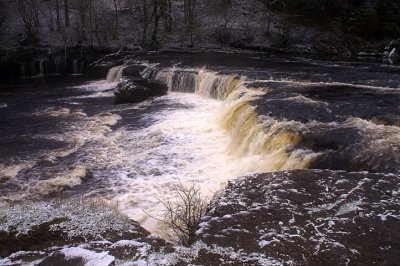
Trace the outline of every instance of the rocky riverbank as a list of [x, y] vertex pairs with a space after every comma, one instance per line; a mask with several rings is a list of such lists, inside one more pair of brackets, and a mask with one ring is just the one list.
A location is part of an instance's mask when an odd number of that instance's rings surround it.
[[175, 245], [150, 234], [136, 223], [127, 219], [109, 206], [95, 204], [45, 203], [36, 203], [4, 208], [0, 209], [1, 231], [0, 245], [2, 251], [0, 264], [17, 265], [33, 262], [37, 265], [71, 264], [100, 263], [104, 265], [136, 265], [147, 264], [179, 265], [191, 263], [199, 265], [222, 265], [241, 264], [262, 265], [299, 264], [316, 265], [322, 263], [340, 265], [378, 264], [383, 265], [395, 265], [400, 259], [400, 237], [398, 229], [400, 225], [400, 176], [392, 174], [353, 173], [324, 170], [294, 170], [246, 176], [230, 182], [220, 197], [213, 201], [197, 232], [196, 242], [190, 247]]

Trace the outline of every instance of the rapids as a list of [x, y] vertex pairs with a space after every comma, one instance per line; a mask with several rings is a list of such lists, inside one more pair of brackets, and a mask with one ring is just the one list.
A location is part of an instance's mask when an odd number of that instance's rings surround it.
[[[386, 84], [384, 80], [388, 75], [371, 79], [366, 75], [357, 84], [348, 73], [341, 78], [334, 72], [319, 73], [305, 79], [285, 66], [270, 72], [258, 67], [223, 68], [190, 66], [186, 67], [175, 64], [155, 64], [151, 62], [143, 73], [144, 77], [157, 79], [168, 84], [170, 90], [168, 95], [137, 104], [114, 105], [112, 90], [122, 75], [123, 66], [111, 68], [106, 80], [42, 85], [28, 85], [1, 91], [0, 169], [0, 204], [12, 204], [29, 200], [82, 197], [106, 199], [117, 203], [120, 210], [152, 232], [162, 234], [159, 223], [146, 214], [162, 219], [163, 207], [159, 200], [172, 200], [171, 187], [179, 181], [187, 185], [196, 184], [208, 199], [224, 187], [228, 181], [246, 174], [289, 169], [323, 169], [396, 173], [400, 171], [400, 101], [398, 68], [392, 67], [384, 70], [393, 72]], [[318, 64], [345, 71], [348, 63], [325, 63], [293, 60], [316, 72]], [[370, 71], [373, 66], [365, 64], [362, 69]], [[353, 77], [360, 76], [360, 71], [356, 70]], [[378, 64], [379, 69], [386, 68]]]

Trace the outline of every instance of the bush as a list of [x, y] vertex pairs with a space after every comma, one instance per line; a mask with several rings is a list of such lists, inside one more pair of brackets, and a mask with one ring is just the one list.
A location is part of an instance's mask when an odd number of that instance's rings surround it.
[[186, 245], [190, 245], [194, 242], [195, 234], [201, 219], [205, 215], [208, 205], [208, 200], [201, 195], [200, 189], [193, 184], [189, 187], [184, 187], [180, 181], [179, 183], [173, 187], [173, 193], [177, 199], [176, 201], [169, 201], [163, 202], [161, 201], [165, 208], [164, 219], [161, 221], [167, 229], [171, 229], [178, 238], [180, 243]]

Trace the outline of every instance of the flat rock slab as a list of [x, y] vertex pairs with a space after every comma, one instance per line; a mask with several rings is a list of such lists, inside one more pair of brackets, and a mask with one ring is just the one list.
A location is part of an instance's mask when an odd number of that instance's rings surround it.
[[[391, 174], [350, 173], [324, 170], [293, 170], [289, 171], [260, 174], [244, 177], [229, 184], [223, 196], [213, 202], [211, 210], [204, 219], [198, 232], [198, 241], [204, 243], [209, 247], [218, 247], [224, 250], [232, 250], [232, 253], [257, 254], [275, 262], [311, 265], [349, 265], [396, 265], [400, 260], [400, 176]], [[213, 255], [222, 258], [215, 252], [206, 252], [203, 259]]]

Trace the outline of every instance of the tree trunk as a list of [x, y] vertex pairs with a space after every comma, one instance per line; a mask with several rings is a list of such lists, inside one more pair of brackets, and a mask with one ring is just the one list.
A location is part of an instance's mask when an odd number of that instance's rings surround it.
[[173, 20], [172, 13], [172, 5], [171, 0], [161, 0], [159, 6], [160, 4], [160, 14], [164, 21], [164, 24], [165, 32], [169, 33], [172, 32], [172, 24]]
[[158, 12], [159, 5], [158, 4], [158, 0], [154, 0], [153, 3], [153, 10], [154, 22], [154, 26], [153, 30], [152, 39], [153, 45], [158, 46], [159, 42], [158, 43], [157, 37], [159, 21], [159, 16], [160, 16]]
[[69, 0], [64, 0], [64, 13], [65, 27], [69, 27], [70, 25], [69, 10]]
[[57, 31], [60, 31], [61, 29], [60, 11], [60, 7], [59, 0], [55, 0], [56, 8], [56, 27]]
[[115, 27], [114, 38], [115, 40], [118, 36], [118, 9], [117, 0], [112, 1], [114, 2], [115, 14]]
[[38, 29], [40, 25], [39, 14], [39, 9], [36, 1], [17, 0], [16, 3], [17, 10], [19, 14], [24, 25], [27, 36], [27, 38], [34, 42], [37, 38], [38, 34]]
[[172, 8], [172, 4], [171, 0], [167, 0], [168, 10], [168, 15], [166, 17], [166, 24], [167, 26], [166, 31], [170, 33], [171, 31], [172, 33], [173, 21]]
[[190, 41], [190, 46], [192, 46], [194, 45], [193, 34], [194, 36], [195, 20], [195, 16], [196, 0], [184, 0], [184, 15], [186, 24], [187, 32], [189, 33]]
[[270, 27], [272, 18], [272, 12], [271, 7], [268, 8], [268, 12], [267, 27], [267, 33], [271, 32], [270, 31]]
[[142, 36], [141, 45], [144, 46], [145, 46], [147, 39], [148, 21], [148, 15], [147, 0], [143, 0], [143, 14], [144, 20]]
[[94, 40], [93, 35], [94, 30], [93, 27], [93, 7], [89, 8], [89, 23], [90, 39], [90, 44], [93, 45], [93, 38]]

